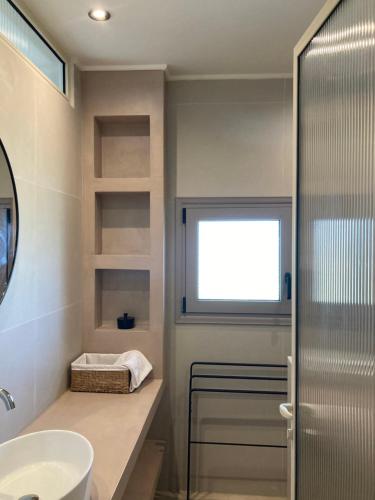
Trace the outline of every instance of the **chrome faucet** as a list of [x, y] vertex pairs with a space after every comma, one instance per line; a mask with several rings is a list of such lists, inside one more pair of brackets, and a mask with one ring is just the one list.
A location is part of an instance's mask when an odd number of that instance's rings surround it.
[[15, 402], [13, 397], [6, 389], [0, 388], [0, 398], [4, 403], [5, 406], [8, 412], [9, 411], [15, 408]]

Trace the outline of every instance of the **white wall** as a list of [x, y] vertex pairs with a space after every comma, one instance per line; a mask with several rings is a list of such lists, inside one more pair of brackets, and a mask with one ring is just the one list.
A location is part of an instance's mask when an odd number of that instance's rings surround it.
[[[173, 82], [168, 84], [167, 101], [167, 183], [168, 191], [167, 214], [167, 327], [168, 389], [151, 434], [168, 441], [168, 454], [160, 481], [159, 490], [185, 490], [188, 372], [190, 363], [195, 360], [201, 360], [285, 363], [290, 350], [290, 327], [263, 327], [216, 325], [177, 325], [174, 320], [175, 240], [174, 223], [175, 197], [220, 196], [292, 196], [292, 111], [291, 82], [287, 80], [265, 80], [261, 81], [231, 81]], [[258, 494], [284, 492], [285, 486], [277, 480], [286, 477], [286, 452], [227, 449], [205, 450], [200, 456], [201, 468], [205, 477], [203, 488], [221, 491]], [[241, 411], [252, 412], [251, 407], [240, 411], [238, 406], [229, 405], [232, 411], [219, 402], [218, 413], [227, 418], [238, 417]], [[226, 426], [227, 437], [239, 436], [238, 429]], [[263, 480], [268, 478], [276, 481], [265, 484]]]
[[1, 38], [0, 43], [0, 135], [8, 154], [15, 177], [19, 201], [20, 225], [18, 252], [15, 268], [8, 291], [0, 308], [0, 386], [10, 390], [16, 401], [16, 410], [6, 413], [1, 403], [0, 441], [11, 438], [49, 405], [67, 387], [69, 362], [81, 352], [80, 311], [80, 261], [81, 177], [79, 151], [79, 112], [36, 70]]

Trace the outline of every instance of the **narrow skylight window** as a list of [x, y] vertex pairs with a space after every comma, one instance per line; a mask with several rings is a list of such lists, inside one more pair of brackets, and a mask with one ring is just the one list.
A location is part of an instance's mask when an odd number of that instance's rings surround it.
[[50, 80], [63, 92], [66, 93], [66, 66], [64, 61], [46, 40], [43, 36], [32, 24], [15, 4], [10, 0], [0, 0], [0, 33], [22, 53]]

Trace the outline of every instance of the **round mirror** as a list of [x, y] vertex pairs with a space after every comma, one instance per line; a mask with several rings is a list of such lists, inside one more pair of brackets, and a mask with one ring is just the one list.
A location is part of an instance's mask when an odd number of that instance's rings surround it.
[[15, 260], [18, 235], [18, 207], [16, 191], [14, 179], [8, 157], [3, 144], [0, 139], [0, 303], [1, 303], [7, 290], [13, 269]]

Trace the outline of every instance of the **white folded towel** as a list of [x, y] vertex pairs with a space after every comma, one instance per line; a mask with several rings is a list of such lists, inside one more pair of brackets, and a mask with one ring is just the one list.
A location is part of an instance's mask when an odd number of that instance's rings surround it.
[[142, 353], [136, 350], [132, 350], [124, 353], [120, 355], [113, 365], [118, 366], [126, 367], [131, 373], [130, 382], [130, 392], [132, 392], [139, 387], [144, 380], [149, 374], [152, 370], [152, 365]]

